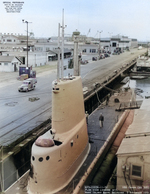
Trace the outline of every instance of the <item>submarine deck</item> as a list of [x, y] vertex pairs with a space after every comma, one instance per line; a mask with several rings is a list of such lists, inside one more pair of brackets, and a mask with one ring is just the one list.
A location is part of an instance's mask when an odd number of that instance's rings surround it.
[[[107, 106], [105, 102], [98, 107], [90, 116], [89, 114], [88, 125], [88, 129], [89, 141], [91, 145], [91, 149], [89, 154], [86, 160], [74, 178], [66, 188], [62, 191], [58, 192], [58, 194], [67, 193], [67, 194], [72, 193], [78, 183], [96, 156], [99, 151], [102, 147], [106, 141], [111, 132], [115, 125], [117, 123], [123, 112], [114, 111], [119, 107], [119, 106], [121, 102], [127, 102], [131, 100], [131, 98], [135, 99], [135, 97], [132, 90], [130, 88], [127, 92], [123, 89], [120, 93], [116, 93], [110, 97]], [[104, 121], [103, 126], [104, 127], [100, 128], [99, 123], [99, 117], [101, 113], [102, 113], [104, 117]], [[115, 103], [115, 98], [119, 99], [119, 103]]]

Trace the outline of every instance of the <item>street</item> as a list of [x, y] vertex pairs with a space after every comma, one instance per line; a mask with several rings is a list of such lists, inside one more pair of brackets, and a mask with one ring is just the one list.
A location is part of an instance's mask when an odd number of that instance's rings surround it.
[[[0, 134], [1, 140], [0, 144], [6, 146], [16, 140], [21, 136], [25, 134], [46, 120], [51, 116], [51, 108], [52, 104], [51, 99], [52, 81], [56, 79], [56, 69], [51, 69], [53, 70], [47, 70], [37, 74], [37, 84], [36, 89], [27, 93], [25, 92], [18, 92], [18, 88], [21, 84], [21, 81], [16, 80], [16, 71], [13, 78], [7, 82], [2, 82], [1, 80], [0, 91]], [[137, 57], [142, 53], [146, 52], [146, 49], [139, 50], [136, 48], [129, 52], [127, 51], [119, 55], [113, 55], [110, 57], [97, 61], [90, 61], [86, 64], [81, 66], [81, 75], [83, 82], [83, 87], [88, 87], [90, 90], [95, 82], [100, 82], [104, 81], [107, 77], [117, 69], [121, 67], [127, 63], [127, 62], [132, 60]], [[73, 75], [73, 70], [67, 68], [64, 72], [64, 76], [67, 76], [69, 73]], [[34, 97], [40, 98], [37, 100], [32, 102], [28, 99]], [[64, 65], [68, 63], [68, 59], [65, 59]]]

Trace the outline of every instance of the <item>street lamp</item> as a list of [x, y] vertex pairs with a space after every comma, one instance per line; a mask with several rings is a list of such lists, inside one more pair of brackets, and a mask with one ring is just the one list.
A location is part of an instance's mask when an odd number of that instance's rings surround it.
[[32, 23], [27, 21], [26, 22], [23, 18], [22, 22], [27, 24], [27, 68], [28, 66], [28, 23]]
[[111, 51], [111, 34], [113, 34], [113, 32], [110, 33], [109, 31], [108, 33], [110, 36], [110, 53]]
[[120, 32], [118, 35], [118, 49], [119, 47], [119, 38]]
[[100, 54], [100, 43], [101, 39], [100, 41], [101, 37], [101, 33], [104, 31], [96, 31], [99, 32], [99, 56]]

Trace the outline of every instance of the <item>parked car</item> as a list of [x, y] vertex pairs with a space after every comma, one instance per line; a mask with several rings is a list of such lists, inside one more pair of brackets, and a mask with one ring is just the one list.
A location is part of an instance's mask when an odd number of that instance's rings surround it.
[[97, 61], [97, 57], [92, 57], [92, 61]]
[[105, 59], [105, 55], [103, 54], [102, 53], [99, 57], [99, 59]]
[[104, 53], [105, 58], [106, 57], [110, 57], [111, 56], [107, 53]]
[[87, 64], [88, 62], [88, 60], [81, 60], [81, 64]]
[[109, 51], [106, 53], [111, 54], [111, 52]]

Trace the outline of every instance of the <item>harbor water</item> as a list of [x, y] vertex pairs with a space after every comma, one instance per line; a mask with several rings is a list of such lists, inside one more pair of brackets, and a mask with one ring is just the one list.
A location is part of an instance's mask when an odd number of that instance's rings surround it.
[[136, 96], [136, 100], [143, 100], [145, 98], [149, 98], [150, 96], [150, 77], [146, 79], [136, 80], [130, 79], [128, 83], [125, 83], [127, 84], [123, 87], [128, 86], [133, 89], [134, 89]]

